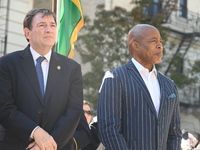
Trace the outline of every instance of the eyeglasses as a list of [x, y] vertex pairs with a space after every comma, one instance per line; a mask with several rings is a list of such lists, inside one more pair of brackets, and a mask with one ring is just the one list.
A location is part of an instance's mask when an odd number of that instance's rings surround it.
[[90, 115], [92, 115], [92, 112], [89, 110], [84, 110], [84, 112]]

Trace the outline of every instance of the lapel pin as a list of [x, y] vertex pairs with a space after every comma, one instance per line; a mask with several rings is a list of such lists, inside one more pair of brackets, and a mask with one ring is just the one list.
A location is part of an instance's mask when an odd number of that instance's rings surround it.
[[62, 68], [59, 66], [57, 66], [57, 70], [60, 70]]

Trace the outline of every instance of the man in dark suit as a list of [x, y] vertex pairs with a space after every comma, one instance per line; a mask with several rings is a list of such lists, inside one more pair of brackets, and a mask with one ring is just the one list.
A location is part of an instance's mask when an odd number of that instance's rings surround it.
[[[0, 149], [5, 150], [23, 150], [27, 149], [36, 150], [73, 150], [73, 148], [76, 143], [76, 138], [73, 138], [75, 130], [84, 128], [86, 133], [84, 139], [89, 143], [89, 129], [85, 118], [83, 114], [83, 88], [82, 81], [81, 66], [73, 60], [52, 51], [52, 48], [56, 41], [56, 34], [57, 30], [55, 14], [49, 10], [45, 9], [34, 9], [28, 12], [24, 20], [24, 34], [29, 43], [29, 45], [23, 50], [14, 52], [6, 55], [0, 58], [0, 141]], [[36, 61], [42, 57], [41, 65]]]
[[99, 133], [99, 137], [106, 148], [106, 150], [180, 150], [181, 135], [179, 109], [179, 101], [177, 88], [174, 82], [156, 70], [155, 65], [156, 64], [160, 63], [163, 53], [162, 39], [158, 30], [153, 26], [146, 24], [140, 24], [133, 27], [128, 34], [128, 48], [132, 58], [127, 64], [109, 71], [105, 73], [99, 92], [98, 109], [97, 113]]

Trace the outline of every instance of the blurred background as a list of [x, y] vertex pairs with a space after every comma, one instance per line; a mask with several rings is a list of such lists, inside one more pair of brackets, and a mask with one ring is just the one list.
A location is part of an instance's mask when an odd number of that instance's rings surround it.
[[[126, 42], [127, 33], [133, 25], [140, 23], [145, 23], [154, 25], [160, 30], [164, 43], [164, 57], [162, 63], [157, 66], [160, 71], [171, 78], [175, 81], [179, 89], [182, 128], [188, 131], [200, 140], [200, 7], [200, 0], [82, 0], [82, 9], [85, 21], [84, 27], [79, 32], [78, 40], [75, 43], [75, 54], [72, 59], [76, 60], [82, 65], [82, 69], [84, 82], [84, 98], [92, 104], [93, 108], [93, 114], [95, 116], [98, 98], [98, 92], [104, 72], [111, 69], [119, 66], [131, 59], [128, 52]], [[26, 13], [33, 8], [47, 8], [53, 10], [55, 9], [55, 0], [0, 0], [0, 56], [2, 56], [13, 51], [20, 50], [24, 48], [28, 44], [23, 34], [23, 27], [22, 23]]]

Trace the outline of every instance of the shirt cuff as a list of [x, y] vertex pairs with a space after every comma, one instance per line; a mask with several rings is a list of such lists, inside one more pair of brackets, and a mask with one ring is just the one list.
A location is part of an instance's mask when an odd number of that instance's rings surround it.
[[31, 133], [30, 138], [33, 139], [35, 139], [33, 137], [34, 131], [40, 126], [36, 126]]

